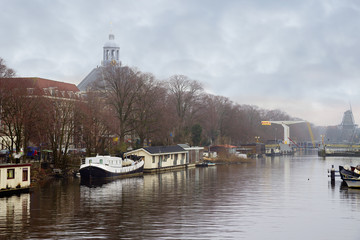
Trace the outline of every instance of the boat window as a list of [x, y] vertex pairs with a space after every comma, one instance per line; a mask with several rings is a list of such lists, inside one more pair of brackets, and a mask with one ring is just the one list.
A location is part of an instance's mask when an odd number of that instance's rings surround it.
[[155, 156], [152, 156], [152, 163], [155, 163]]
[[103, 159], [100, 159], [100, 164], [103, 164]]
[[15, 177], [15, 169], [8, 169], [7, 172], [7, 179], [14, 179]]
[[89, 164], [93, 163], [92, 162], [92, 159], [89, 159]]
[[23, 181], [28, 181], [28, 168], [24, 168], [23, 171], [23, 177], [22, 175]]

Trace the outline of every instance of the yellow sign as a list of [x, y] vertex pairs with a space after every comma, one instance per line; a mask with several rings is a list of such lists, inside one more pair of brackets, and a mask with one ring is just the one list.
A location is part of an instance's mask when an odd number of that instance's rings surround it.
[[271, 122], [269, 121], [262, 121], [262, 123], [261, 121], [262, 125], [271, 125]]

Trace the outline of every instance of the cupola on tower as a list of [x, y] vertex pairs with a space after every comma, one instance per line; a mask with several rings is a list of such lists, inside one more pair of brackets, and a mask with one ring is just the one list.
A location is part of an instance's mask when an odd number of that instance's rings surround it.
[[119, 45], [115, 42], [115, 37], [113, 34], [109, 34], [109, 41], [108, 41], [104, 44], [103, 51], [103, 57], [102, 66], [106, 66], [107, 64], [114, 63], [114, 62], [119, 63], [119, 55], [120, 49]]

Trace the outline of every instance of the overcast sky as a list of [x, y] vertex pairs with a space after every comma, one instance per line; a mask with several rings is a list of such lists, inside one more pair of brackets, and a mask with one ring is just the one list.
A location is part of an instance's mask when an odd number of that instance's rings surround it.
[[120, 58], [123, 64], [135, 67], [144, 72], [151, 72], [160, 80], [165, 79], [175, 74], [182, 74], [201, 82], [206, 90], [212, 94], [224, 96], [240, 104], [254, 105], [267, 109], [279, 109], [294, 117], [300, 118], [321, 126], [340, 124], [344, 112], [352, 106], [355, 122], [360, 124], [360, 1], [336, 0], [221, 0], [216, 1], [206, 0], [140, 0], [132, 1], [118, 0], [114, 1], [76, 0], [51, 1], [43, 0], [0, 0], [0, 57], [22, 77], [39, 77], [78, 84], [95, 67], [101, 64], [102, 56], [102, 48], [111, 30], [120, 48]]

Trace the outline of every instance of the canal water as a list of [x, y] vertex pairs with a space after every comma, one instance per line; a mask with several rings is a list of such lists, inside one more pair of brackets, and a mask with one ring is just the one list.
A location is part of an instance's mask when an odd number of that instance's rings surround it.
[[360, 239], [360, 190], [350, 189], [343, 185], [339, 177], [332, 186], [327, 171], [333, 164], [337, 167], [342, 164], [355, 165], [360, 164], [360, 158], [340, 157], [329, 157], [325, 159], [317, 155], [301, 155], [256, 159], [245, 163], [202, 168], [196, 168], [159, 174], [148, 174], [141, 177], [116, 180], [108, 183], [81, 183], [80, 179], [55, 180], [35, 189], [32, 193], [4, 198], [0, 198], [0, 239], [176, 239], [337, 239]]

